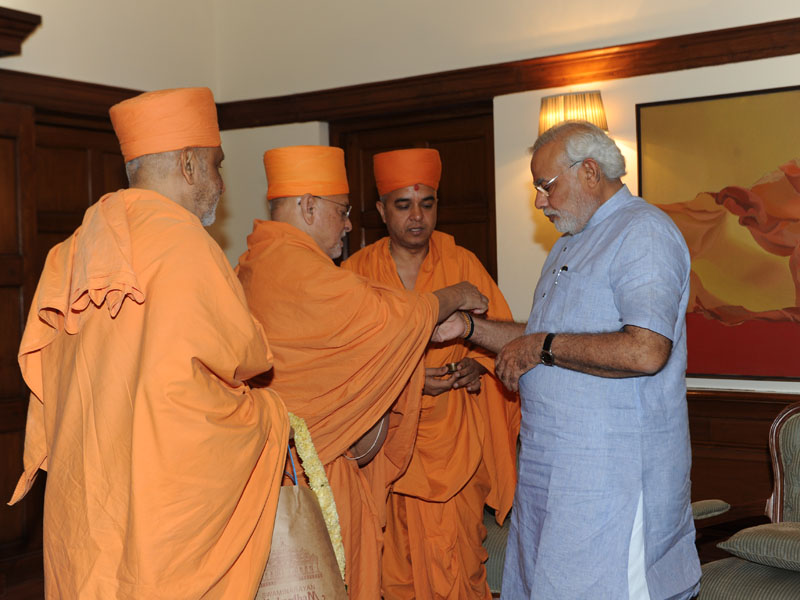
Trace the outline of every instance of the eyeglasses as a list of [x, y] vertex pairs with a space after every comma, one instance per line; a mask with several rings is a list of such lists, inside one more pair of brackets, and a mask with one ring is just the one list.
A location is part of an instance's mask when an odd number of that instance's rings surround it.
[[558, 178], [559, 177], [574, 166], [583, 162], [583, 159], [574, 162], [565, 169], [562, 172], [545, 182], [534, 183], [535, 189], [546, 197], [549, 197], [550, 191]]
[[343, 204], [327, 198], [319, 196], [312, 196], [315, 198], [323, 200], [339, 206], [345, 209], [345, 213], [341, 214], [343, 220], [347, 220], [349, 218], [352, 208], [352, 204]]

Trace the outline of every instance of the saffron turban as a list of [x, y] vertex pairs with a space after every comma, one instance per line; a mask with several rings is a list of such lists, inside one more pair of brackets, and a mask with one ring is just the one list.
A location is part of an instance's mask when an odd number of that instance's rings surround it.
[[380, 197], [394, 190], [417, 184], [423, 184], [438, 190], [442, 167], [438, 151], [430, 148], [414, 148], [380, 153], [373, 156], [374, 175]]
[[337, 147], [321, 146], [291, 146], [278, 148], [266, 151], [264, 155], [264, 163], [268, 185], [267, 199], [295, 196], [299, 196], [307, 193], [320, 196], [344, 194], [349, 193], [343, 150]]
[[110, 107], [109, 114], [126, 162], [144, 155], [179, 150], [186, 147], [217, 147], [221, 145], [216, 108], [212, 92], [206, 87], [162, 90], [144, 93]]

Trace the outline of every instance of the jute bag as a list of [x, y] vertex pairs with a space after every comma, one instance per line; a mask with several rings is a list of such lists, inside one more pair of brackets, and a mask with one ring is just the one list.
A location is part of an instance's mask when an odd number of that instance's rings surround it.
[[[328, 530], [316, 494], [309, 488], [296, 485], [297, 475], [292, 461], [295, 485], [281, 486], [269, 558], [255, 600], [295, 600], [300, 599], [347, 600], [347, 593]], [[304, 468], [308, 468], [309, 457], [300, 452], [299, 428], [293, 418], [292, 424], [295, 431], [295, 438]]]

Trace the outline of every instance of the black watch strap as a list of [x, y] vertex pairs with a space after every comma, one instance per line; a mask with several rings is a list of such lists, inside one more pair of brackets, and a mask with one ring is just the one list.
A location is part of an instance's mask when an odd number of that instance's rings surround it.
[[556, 333], [548, 333], [545, 338], [542, 348], [540, 357], [541, 363], [547, 366], [553, 366], [555, 362], [555, 358], [551, 350], [551, 346], [552, 342], [556, 335]]

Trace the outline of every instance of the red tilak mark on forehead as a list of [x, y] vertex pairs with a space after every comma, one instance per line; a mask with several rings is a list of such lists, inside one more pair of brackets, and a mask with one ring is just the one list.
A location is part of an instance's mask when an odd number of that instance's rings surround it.
[[419, 184], [415, 184], [414, 187], [415, 192], [417, 190], [419, 190]]

